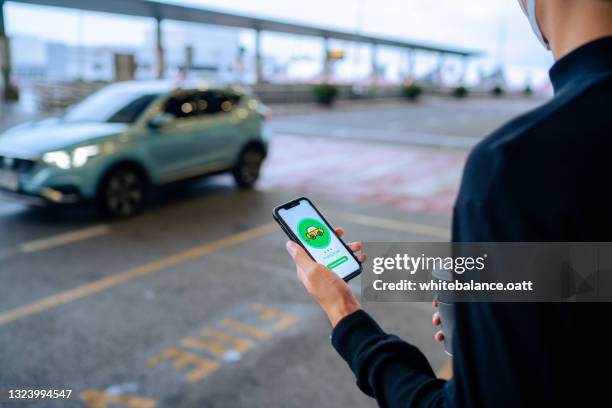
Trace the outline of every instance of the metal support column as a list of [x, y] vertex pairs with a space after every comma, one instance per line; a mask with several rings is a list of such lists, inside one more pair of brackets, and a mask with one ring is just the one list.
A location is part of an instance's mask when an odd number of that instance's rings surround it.
[[256, 83], [259, 84], [263, 82], [262, 63], [261, 40], [261, 30], [256, 28], [255, 33], [255, 71]]
[[5, 31], [4, 8], [5, 0], [0, 0], [0, 72], [0, 88], [2, 92], [1, 98], [4, 100], [11, 99], [11, 100], [15, 98], [10, 96], [12, 96], [11, 75], [12, 68], [11, 63], [10, 46], [8, 38]]
[[437, 68], [436, 70], [438, 86], [443, 86], [443, 79], [442, 77], [444, 68], [445, 58], [445, 54], [443, 53], [439, 53], [439, 58]]
[[157, 71], [157, 76], [159, 79], [163, 79], [165, 75], [165, 63], [163, 43], [162, 32], [162, 18], [156, 18], [156, 49]]
[[376, 86], [376, 79], [378, 75], [378, 47], [376, 43], [372, 43], [371, 54], [371, 78], [374, 86], [375, 84]]
[[466, 56], [462, 57], [462, 64], [460, 78], [460, 84], [463, 85], [465, 84], [467, 73], [469, 62], [469, 60]]
[[322, 75], [324, 82], [328, 82], [330, 77], [331, 70], [330, 55], [330, 42], [329, 38], [325, 37], [323, 39], [323, 66]]
[[414, 79], [414, 70], [416, 55], [416, 50], [409, 48], [407, 52], [407, 68], [406, 72], [405, 77], [404, 79], [408, 81], [413, 81]]

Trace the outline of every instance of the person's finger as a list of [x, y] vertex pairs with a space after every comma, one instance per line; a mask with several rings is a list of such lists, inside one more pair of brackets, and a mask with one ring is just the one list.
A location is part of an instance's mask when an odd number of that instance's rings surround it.
[[317, 264], [304, 250], [301, 246], [291, 240], [286, 243], [286, 248], [288, 252], [298, 267], [305, 271], [310, 271], [314, 269]]
[[334, 228], [335, 233], [341, 238], [343, 235], [344, 237], [345, 232], [344, 228], [340, 227], [336, 227], [338, 228]]
[[438, 302], [436, 298], [434, 298], [433, 302], [432, 300], [432, 305], [434, 308], [438, 308]]
[[439, 312], [435, 312], [433, 315], [432, 320], [433, 325], [436, 327], [440, 325], [441, 324], [441, 320]]
[[360, 263], [364, 263], [366, 261], [367, 257], [368, 256], [364, 253], [359, 253], [361, 254], [355, 254]]
[[438, 331], [434, 336], [434, 337], [437, 342], [443, 342], [444, 340], [444, 335], [442, 331]]
[[363, 246], [361, 242], [357, 241], [358, 242], [354, 242], [347, 244], [347, 245], [352, 252], [356, 252], [362, 249]]

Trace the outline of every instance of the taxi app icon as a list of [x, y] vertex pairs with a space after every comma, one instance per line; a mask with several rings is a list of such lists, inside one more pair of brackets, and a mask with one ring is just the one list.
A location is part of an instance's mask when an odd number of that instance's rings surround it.
[[313, 240], [315, 240], [319, 235], [319, 237], [323, 236], [324, 232], [322, 228], [313, 226], [308, 226], [306, 235], [308, 239]]
[[328, 246], [331, 241], [331, 234], [329, 230], [321, 220], [308, 217], [301, 220], [298, 224], [297, 230], [299, 237], [303, 243], [313, 248], [322, 249]]

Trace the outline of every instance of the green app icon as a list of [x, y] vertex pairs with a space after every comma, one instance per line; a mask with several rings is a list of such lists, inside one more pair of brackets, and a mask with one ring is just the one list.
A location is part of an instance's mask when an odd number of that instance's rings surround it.
[[328, 228], [321, 222], [315, 219], [309, 218], [305, 218], [300, 221], [298, 225], [298, 233], [303, 242], [314, 248], [323, 248], [329, 245], [331, 238]]

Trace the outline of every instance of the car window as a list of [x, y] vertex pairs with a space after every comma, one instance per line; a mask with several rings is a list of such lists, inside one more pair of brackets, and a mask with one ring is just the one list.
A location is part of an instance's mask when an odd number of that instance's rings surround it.
[[234, 93], [212, 90], [208, 91], [192, 92], [178, 95], [171, 98], [167, 101], [164, 110], [166, 113], [170, 113], [178, 118], [184, 118], [202, 115], [212, 115], [224, 112], [230, 112], [240, 100], [240, 96]]
[[195, 116], [199, 113], [198, 108], [197, 99], [197, 94], [192, 92], [188, 93], [183, 93], [172, 97], [168, 99], [164, 107], [164, 112], [169, 113], [179, 119], [191, 117]]
[[147, 107], [157, 95], [151, 94], [143, 94], [143, 92], [138, 90], [132, 90], [119, 84], [115, 84], [101, 89], [70, 108], [63, 118], [64, 121], [71, 122], [82, 122], [86, 121], [95, 122], [106, 122], [110, 121], [117, 122], [125, 121], [129, 124], [128, 120], [137, 118]]
[[240, 100], [240, 96], [234, 93], [219, 91], [207, 91], [202, 93], [200, 97], [199, 108], [201, 114], [208, 115], [216, 114], [222, 112], [230, 112]]
[[129, 103], [111, 116], [108, 120], [108, 122], [115, 123], [134, 123], [158, 95], [144, 95]]
[[200, 106], [200, 110], [203, 115], [210, 115], [215, 114], [221, 112], [222, 95], [216, 91], [207, 91], [202, 93], [201, 97]]

